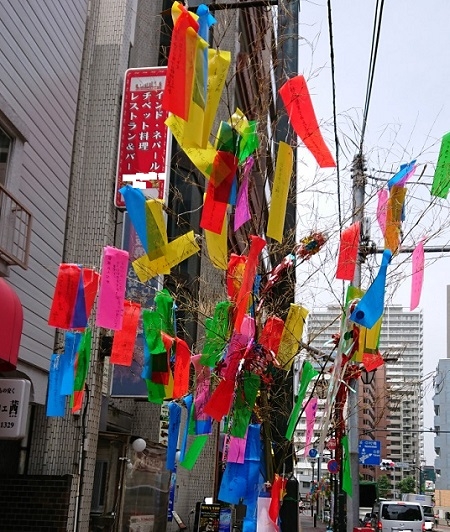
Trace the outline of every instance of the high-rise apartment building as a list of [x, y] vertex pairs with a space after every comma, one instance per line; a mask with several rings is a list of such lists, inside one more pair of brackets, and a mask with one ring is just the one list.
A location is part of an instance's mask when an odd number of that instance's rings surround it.
[[[421, 311], [410, 312], [399, 306], [393, 305], [385, 308], [379, 346], [379, 350], [385, 360], [385, 365], [378, 369], [372, 384], [359, 384], [358, 411], [360, 439], [372, 439], [381, 441], [382, 458], [389, 459], [397, 465], [394, 471], [382, 472], [390, 476], [395, 495], [397, 482], [407, 475], [415, 476], [419, 482], [420, 465], [423, 454], [423, 436], [420, 431], [423, 425], [423, 403], [421, 382], [423, 371], [423, 319]], [[339, 332], [341, 308], [337, 306], [331, 306], [325, 309], [311, 312], [308, 321], [308, 344], [326, 355], [331, 352], [330, 342], [332, 335]], [[309, 479], [313, 478], [310, 460], [299, 461], [296, 468], [301, 488], [307, 489]], [[376, 479], [381, 472], [378, 468], [363, 467], [360, 472], [366, 480]], [[298, 425], [296, 448], [301, 449], [304, 439], [305, 427], [304, 422]]]

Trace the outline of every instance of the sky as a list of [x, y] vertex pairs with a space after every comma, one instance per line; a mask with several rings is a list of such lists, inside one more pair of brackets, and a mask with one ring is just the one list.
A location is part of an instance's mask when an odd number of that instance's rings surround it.
[[[377, 245], [383, 246], [376, 220], [376, 193], [391, 174], [399, 169], [399, 165], [417, 159], [418, 169], [408, 189], [403, 227], [406, 245], [414, 246], [424, 237], [428, 246], [450, 245], [449, 199], [437, 199], [429, 195], [442, 136], [450, 130], [450, 34], [448, 27], [450, 4], [447, 0], [387, 0], [384, 7], [378, 51], [364, 145], [368, 175], [366, 215], [371, 219], [371, 234]], [[348, 226], [351, 213], [351, 183], [349, 169], [359, 143], [369, 64], [375, 7], [375, 0], [332, 0], [338, 134], [340, 146], [340, 194], [344, 226]], [[335, 247], [301, 267], [299, 296], [308, 308], [324, 306], [340, 296], [341, 288], [331, 281], [336, 262], [337, 226], [338, 214], [336, 206], [337, 182], [335, 170], [319, 171], [310, 155], [303, 148], [300, 152], [298, 164], [298, 183], [301, 225], [298, 234], [315, 229], [326, 231]], [[333, 122], [330, 47], [326, 0], [310, 1], [302, 0], [299, 29], [299, 73], [305, 76], [322, 132], [333, 154], [335, 149]], [[423, 289], [420, 304], [424, 318], [424, 376], [434, 373], [439, 359], [446, 357], [446, 287], [450, 282], [450, 254], [427, 254]], [[402, 254], [394, 258], [388, 279], [387, 302], [410, 307], [410, 256]], [[432, 377], [426, 380], [424, 404], [424, 426], [433, 427]], [[363, 284], [365, 288], [378, 270], [381, 256], [373, 256], [363, 267]], [[435, 456], [432, 434], [424, 434], [426, 464], [433, 465]]]

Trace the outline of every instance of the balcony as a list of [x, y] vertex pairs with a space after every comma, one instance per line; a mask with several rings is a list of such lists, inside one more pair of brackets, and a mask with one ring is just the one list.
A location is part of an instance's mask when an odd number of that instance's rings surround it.
[[31, 212], [23, 205], [0, 184], [0, 260], [11, 266], [19, 266], [24, 269], [27, 269], [31, 234], [32, 218]]

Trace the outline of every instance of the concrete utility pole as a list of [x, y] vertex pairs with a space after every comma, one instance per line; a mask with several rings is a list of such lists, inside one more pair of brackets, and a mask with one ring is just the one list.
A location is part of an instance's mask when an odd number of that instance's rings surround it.
[[[358, 379], [352, 379], [349, 384], [350, 388], [355, 391], [349, 391], [348, 398], [348, 431], [350, 462], [350, 468], [352, 479], [352, 496], [347, 496], [347, 532], [353, 532], [354, 527], [359, 527], [359, 456], [358, 447], [359, 443], [358, 424], [358, 398], [359, 384]], [[353, 202], [352, 219], [353, 223], [360, 221], [361, 227], [361, 241], [364, 237], [363, 231], [364, 223], [364, 211], [366, 179], [365, 172], [365, 159], [361, 152], [353, 159], [352, 174], [353, 185], [352, 190]], [[361, 267], [364, 257], [358, 254], [353, 284], [357, 288], [361, 288]]]

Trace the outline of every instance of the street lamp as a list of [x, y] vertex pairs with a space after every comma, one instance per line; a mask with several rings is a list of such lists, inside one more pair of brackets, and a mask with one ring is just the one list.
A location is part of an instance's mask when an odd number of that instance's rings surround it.
[[372, 384], [374, 377], [375, 377], [376, 369], [375, 369], [371, 371], [367, 371], [365, 368], [361, 370], [361, 379], [363, 383], [363, 384], [368, 385]]

